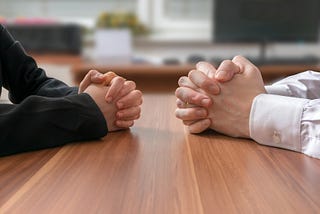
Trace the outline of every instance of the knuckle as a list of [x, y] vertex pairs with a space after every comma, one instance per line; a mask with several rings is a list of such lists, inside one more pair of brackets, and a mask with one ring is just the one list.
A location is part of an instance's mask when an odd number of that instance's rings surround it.
[[134, 120], [136, 120], [140, 118], [140, 114], [136, 114], [138, 115], [135, 115]]
[[142, 97], [142, 92], [139, 90], [135, 90], [136, 93], [138, 97]]
[[96, 70], [92, 69], [87, 73], [90, 75], [91, 75], [97, 72]]
[[192, 76], [198, 71], [196, 70], [191, 70], [190, 72], [189, 70], [188, 77], [190, 78], [194, 77]]
[[181, 89], [183, 88], [179, 87], [175, 90], [175, 95], [176, 97], [180, 97], [181, 93]]
[[180, 109], [178, 107], [175, 111], [175, 116], [178, 118], [180, 118]]
[[131, 81], [127, 81], [128, 85], [131, 87], [135, 89], [136, 87], [136, 83], [135, 82], [130, 80]]
[[104, 74], [111, 77], [114, 77], [119, 76], [112, 71], [108, 71], [108, 72]]
[[141, 114], [141, 107], [139, 105], [137, 108], [137, 114]]
[[202, 66], [207, 62], [203, 61], [200, 61], [196, 63], [196, 67]]
[[124, 82], [125, 81], [124, 78], [120, 77], [121, 76], [117, 76], [113, 78], [115, 82]]
[[220, 66], [224, 65], [228, 63], [228, 60], [223, 60], [220, 64]]
[[229, 66], [233, 64], [231, 60], [223, 60], [220, 65], [220, 66], [224, 67], [225, 66]]
[[183, 76], [179, 78], [178, 83], [179, 86], [183, 86], [185, 83], [187, 77], [185, 76]]
[[237, 61], [242, 59], [243, 57], [241, 55], [237, 55], [233, 57], [232, 61], [235, 61], [233, 60]]

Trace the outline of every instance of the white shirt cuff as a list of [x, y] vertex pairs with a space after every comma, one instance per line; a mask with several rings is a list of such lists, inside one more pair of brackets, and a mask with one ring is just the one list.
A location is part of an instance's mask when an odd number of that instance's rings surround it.
[[262, 94], [257, 96], [254, 100], [251, 108], [249, 124], [251, 138], [260, 144], [272, 146], [301, 152], [300, 137], [301, 118], [304, 104], [309, 101], [306, 99], [296, 98], [276, 95], [266, 94]]

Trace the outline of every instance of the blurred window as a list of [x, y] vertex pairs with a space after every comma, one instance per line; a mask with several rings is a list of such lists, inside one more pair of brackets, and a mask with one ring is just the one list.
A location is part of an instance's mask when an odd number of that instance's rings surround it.
[[7, 18], [26, 17], [50, 17], [54, 18], [69, 17], [96, 18], [101, 12], [106, 11], [135, 11], [137, 2], [139, 0], [31, 0], [27, 1], [23, 0], [0, 0], [0, 16]]
[[211, 22], [212, 18], [213, 4], [214, 0], [138, 0], [138, 12], [143, 21], [153, 28], [154, 32], [159, 35], [159, 38], [176, 39], [183, 38], [181, 39], [211, 40]]
[[153, 0], [154, 20], [154, 24], [156, 28], [198, 28], [198, 27], [202, 28], [208, 25], [211, 18], [212, 4], [212, 0]]
[[75, 21], [90, 27], [94, 26], [96, 19], [101, 12], [107, 11], [128, 11], [137, 12], [140, 19], [156, 33], [161, 37], [165, 34], [169, 40], [174, 33], [177, 38], [189, 37], [191, 38], [209, 39], [211, 34], [211, 25], [213, 6], [214, 0], [28, 0], [0, 0], [0, 16], [8, 19], [20, 17], [32, 18], [34, 17], [51, 18], [68, 22]]
[[210, 18], [211, 14], [212, 0], [163, 0], [164, 14], [167, 17], [174, 20], [206, 20]]

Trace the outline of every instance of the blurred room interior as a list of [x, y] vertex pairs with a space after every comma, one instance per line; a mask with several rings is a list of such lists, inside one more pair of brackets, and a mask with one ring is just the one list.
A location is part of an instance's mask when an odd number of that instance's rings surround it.
[[[36, 0], [29, 1], [19, 0], [0, 0], [0, 22], [7, 26], [16, 39], [20, 41], [28, 53], [35, 57], [39, 65], [45, 69], [48, 75], [61, 79], [71, 85], [77, 85], [85, 72], [94, 67], [104, 72], [111, 69], [129, 78], [139, 78], [138, 87], [148, 83], [147, 79], [156, 79], [162, 82], [172, 78], [175, 85], [178, 77], [187, 73], [198, 61], [205, 60], [218, 65], [222, 59], [230, 59], [236, 55], [244, 55], [259, 65], [279, 65], [286, 64], [317, 66], [320, 57], [319, 30], [318, 0], [295, 1], [285, 0], [135, 0]], [[295, 72], [305, 67], [295, 67]], [[111, 34], [106, 32], [111, 29]]]

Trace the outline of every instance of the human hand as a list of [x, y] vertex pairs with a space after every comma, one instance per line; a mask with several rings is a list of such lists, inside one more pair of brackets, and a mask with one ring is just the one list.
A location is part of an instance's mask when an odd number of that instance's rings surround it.
[[[103, 115], [106, 121], [107, 125], [109, 131], [114, 131], [122, 129], [128, 128], [134, 124], [134, 120], [139, 118], [140, 114], [140, 106], [139, 106], [142, 102], [142, 95], [140, 91], [136, 90], [132, 90], [127, 93], [129, 87], [125, 87], [120, 91], [120, 95], [115, 98], [115, 102], [107, 103], [104, 98], [109, 88], [101, 84], [91, 84], [85, 89], [84, 93], [88, 93], [96, 103]], [[121, 120], [118, 119], [120, 116]]]
[[[252, 102], [257, 95], [262, 93], [266, 93], [260, 71], [253, 64], [243, 57], [237, 56], [232, 61], [231, 66], [238, 67], [238, 71], [239, 75], [234, 75], [233, 80], [222, 84], [218, 83], [221, 90], [221, 95], [208, 95], [213, 99], [214, 103], [208, 110], [208, 117], [211, 121], [209, 128], [234, 137], [249, 137], [249, 119]], [[192, 115], [191, 113], [187, 115], [185, 114], [180, 115], [180, 119], [187, 120]]]
[[82, 81], [80, 83], [78, 93], [81, 93], [92, 83], [105, 85], [110, 87], [105, 96], [106, 101], [110, 103], [111, 102], [112, 102], [113, 97], [117, 97], [117, 96], [121, 89], [125, 81], [125, 79], [121, 77], [116, 75], [115, 73], [110, 71], [104, 74], [101, 73], [95, 70], [90, 70], [86, 75]]
[[261, 74], [258, 68], [248, 60], [241, 56], [237, 56], [232, 60], [233, 66], [238, 66], [240, 74], [233, 77], [232, 81], [227, 82], [220, 84], [221, 92], [219, 95], [213, 95], [214, 105], [209, 110], [209, 117], [211, 120], [210, 128], [233, 137], [239, 137], [250, 138], [249, 125], [249, 120], [252, 103], [254, 98], [258, 95], [266, 92]]
[[[132, 81], [128, 81], [112, 72], [108, 72], [103, 74], [95, 70], [90, 70], [81, 82], [79, 88], [79, 93], [83, 92], [88, 88], [90, 84], [94, 83], [109, 86], [107, 91], [104, 96], [107, 103], [112, 103], [114, 100], [118, 106], [122, 105], [125, 107], [118, 107], [117, 114], [116, 112], [117, 118], [115, 122], [116, 125], [122, 128], [127, 128], [133, 125], [135, 120], [139, 118], [141, 110], [140, 106], [142, 102], [142, 95], [141, 91], [136, 90], [136, 84]], [[132, 98], [136, 99], [133, 103]]]
[[115, 98], [115, 102], [114, 102], [117, 108], [115, 125], [119, 127], [126, 128], [133, 126], [134, 122], [134, 120], [136, 120], [140, 117], [141, 109], [140, 105], [141, 105], [143, 101], [142, 96], [142, 92], [139, 90], [133, 89], [133, 86], [135, 89], [135, 83], [132, 81], [126, 81], [123, 88], [122, 89], [119, 93], [118, 97]]
[[188, 77], [184, 76], [179, 79], [178, 83], [180, 87], [176, 90], [177, 102], [176, 116], [180, 119], [182, 119], [184, 124], [188, 126], [189, 131], [192, 133], [199, 133], [209, 128], [211, 123], [211, 121], [207, 119], [203, 118], [207, 112], [205, 108], [209, 108], [212, 103], [212, 100], [206, 94], [216, 95], [220, 93], [220, 88], [218, 82], [226, 82], [231, 80], [235, 74], [240, 72], [239, 68], [233, 64], [231, 60], [224, 60], [220, 65], [217, 71], [214, 66], [210, 64], [205, 62], [201, 62], [197, 63], [196, 68], [198, 70], [193, 70], [189, 72]]

